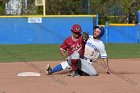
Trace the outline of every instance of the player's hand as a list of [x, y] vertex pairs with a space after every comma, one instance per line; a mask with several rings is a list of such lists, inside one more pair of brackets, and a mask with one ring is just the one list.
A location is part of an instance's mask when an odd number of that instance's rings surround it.
[[112, 73], [110, 69], [108, 68], [107, 67], [105, 71], [107, 74], [111, 74]]
[[67, 59], [67, 55], [62, 55], [65, 60]]

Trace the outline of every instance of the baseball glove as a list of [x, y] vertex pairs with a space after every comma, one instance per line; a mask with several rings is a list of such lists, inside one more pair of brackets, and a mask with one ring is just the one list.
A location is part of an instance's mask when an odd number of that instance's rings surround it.
[[87, 32], [83, 32], [82, 35], [84, 41], [86, 42], [89, 38], [89, 34]]

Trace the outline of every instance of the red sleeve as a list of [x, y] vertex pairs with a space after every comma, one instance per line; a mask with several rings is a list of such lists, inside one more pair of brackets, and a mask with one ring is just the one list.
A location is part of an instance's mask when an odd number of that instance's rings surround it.
[[65, 51], [66, 51], [68, 47], [67, 38], [63, 43], [62, 45], [61, 43], [60, 49], [64, 50]]

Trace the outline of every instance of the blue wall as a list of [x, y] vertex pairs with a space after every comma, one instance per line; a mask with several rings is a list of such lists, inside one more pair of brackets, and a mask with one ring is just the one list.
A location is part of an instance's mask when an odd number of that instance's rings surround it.
[[136, 25], [134, 26], [108, 26], [104, 27], [108, 29], [107, 30], [105, 34], [102, 39], [104, 42], [109, 43], [139, 43], [139, 41], [140, 35], [139, 37], [140, 33], [140, 26]]
[[[71, 31], [70, 31], [73, 24], [80, 24], [82, 27], [83, 31], [89, 32], [89, 34], [92, 34], [93, 28], [96, 22], [95, 23], [95, 18], [91, 17], [43, 17], [42, 19], [42, 23], [28, 23], [28, 19], [27, 17], [11, 18], [7, 17], [9, 18], [0, 18], [0, 44], [58, 44], [62, 43], [64, 39], [71, 35]], [[140, 26], [136, 25], [137, 26], [107, 26], [105, 27], [107, 30], [107, 34], [106, 32], [102, 39], [105, 43], [137, 43], [139, 42], [140, 32]]]
[[93, 25], [94, 21], [93, 23], [94, 18], [92, 17], [79, 17], [81, 18], [75, 17], [63, 17], [65, 18], [59, 17], [60, 18], [56, 17], [55, 18], [49, 17], [43, 17], [42, 19], [42, 23], [28, 23], [28, 18], [0, 18], [0, 44], [57, 44], [62, 43], [64, 39], [70, 35], [71, 35], [71, 28], [73, 24], [80, 24], [82, 27], [83, 31], [88, 31], [91, 35], [92, 33]]

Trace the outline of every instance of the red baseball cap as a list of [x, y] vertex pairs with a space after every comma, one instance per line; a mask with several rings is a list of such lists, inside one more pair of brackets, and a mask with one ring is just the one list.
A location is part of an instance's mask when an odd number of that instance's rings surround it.
[[76, 32], [82, 32], [81, 26], [78, 24], [76, 24], [72, 26], [71, 31]]

